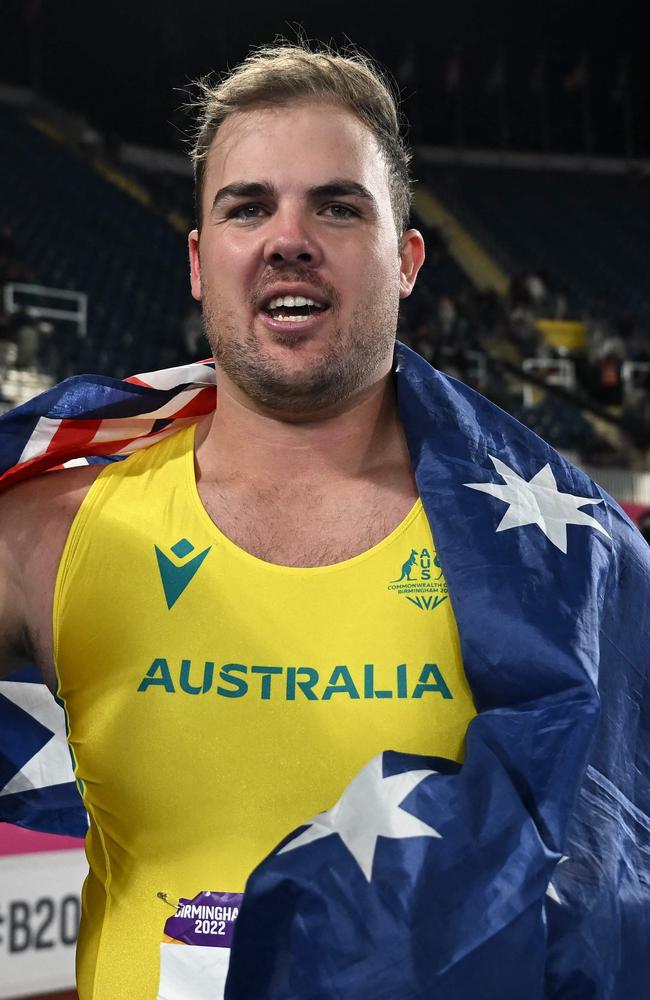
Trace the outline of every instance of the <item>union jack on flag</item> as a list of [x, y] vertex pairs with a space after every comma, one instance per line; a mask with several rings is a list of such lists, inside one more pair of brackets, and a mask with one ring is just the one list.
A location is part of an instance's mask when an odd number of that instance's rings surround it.
[[210, 360], [164, 370], [135, 375], [121, 381], [101, 376], [73, 376], [6, 414], [0, 421], [0, 490], [39, 473], [76, 465], [116, 460], [147, 446], [214, 410], [216, 396], [214, 363]]

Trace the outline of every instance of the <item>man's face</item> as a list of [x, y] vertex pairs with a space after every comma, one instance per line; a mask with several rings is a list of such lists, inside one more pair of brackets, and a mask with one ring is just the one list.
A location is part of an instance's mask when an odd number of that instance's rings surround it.
[[221, 374], [258, 406], [290, 416], [313, 416], [350, 399], [386, 374], [391, 366], [399, 299], [409, 294], [423, 258], [422, 239], [413, 229], [399, 239], [391, 207], [386, 165], [373, 133], [350, 112], [335, 105], [301, 103], [276, 109], [255, 109], [230, 116], [219, 129], [208, 157], [203, 194], [203, 223], [200, 237], [194, 230], [189, 237], [192, 294], [203, 303], [204, 327]]

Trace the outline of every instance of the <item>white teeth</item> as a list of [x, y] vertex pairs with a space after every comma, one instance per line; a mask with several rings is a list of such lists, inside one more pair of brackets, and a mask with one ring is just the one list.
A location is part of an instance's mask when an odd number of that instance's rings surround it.
[[276, 309], [283, 306], [287, 307], [302, 306], [306, 305], [311, 306], [318, 307], [318, 303], [311, 299], [303, 296], [295, 296], [288, 295], [277, 297], [271, 300], [266, 308], [270, 310]]
[[290, 315], [286, 316], [280, 316], [274, 317], [275, 320], [281, 322], [302, 322], [310, 317], [307, 315]]

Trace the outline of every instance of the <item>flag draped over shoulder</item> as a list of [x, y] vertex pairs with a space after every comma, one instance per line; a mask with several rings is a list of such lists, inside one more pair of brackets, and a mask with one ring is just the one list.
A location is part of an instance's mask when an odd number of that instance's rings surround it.
[[69, 378], [0, 418], [0, 490], [42, 472], [94, 461], [108, 461], [125, 456], [150, 444], [211, 412], [215, 404], [214, 363], [208, 361], [139, 375], [121, 381], [101, 376], [76, 376]]
[[[648, 546], [613, 499], [526, 428], [462, 384], [439, 375], [423, 360], [398, 344], [395, 377], [398, 405], [416, 477], [458, 622], [464, 666], [478, 712], [468, 728], [463, 764], [388, 750], [365, 766], [338, 800], [287, 837], [250, 877], [238, 919], [226, 989], [227, 1000], [348, 1000], [471, 1000], [643, 1000], [650, 979], [650, 705], [647, 664], [650, 633]], [[73, 460], [121, 457], [209, 411], [214, 404], [213, 371], [200, 365], [118, 383], [105, 379], [73, 379], [0, 419], [0, 469], [5, 482]], [[44, 790], [34, 780], [8, 819], [36, 822], [27, 800]], [[19, 744], [19, 721], [30, 721], [14, 690], [0, 704], [23, 713], [7, 732], [13, 745]], [[24, 773], [29, 767], [29, 746], [15, 758]], [[18, 798], [0, 789], [0, 806]], [[59, 824], [80, 814], [62, 809]]]

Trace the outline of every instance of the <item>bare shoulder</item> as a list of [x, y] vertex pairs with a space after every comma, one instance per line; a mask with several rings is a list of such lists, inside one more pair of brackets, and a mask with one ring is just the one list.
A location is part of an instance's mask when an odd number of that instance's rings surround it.
[[51, 659], [51, 613], [54, 585], [59, 562], [70, 528], [82, 502], [104, 466], [92, 465], [42, 475], [13, 487], [0, 496], [0, 652], [4, 651], [4, 660], [13, 666], [34, 659], [48, 671]]
[[42, 550], [57, 547], [57, 538], [61, 534], [65, 537], [82, 502], [95, 480], [105, 466], [91, 465], [44, 474], [12, 487], [0, 496], [0, 543], [10, 553], [20, 558], [21, 562], [36, 548]]

